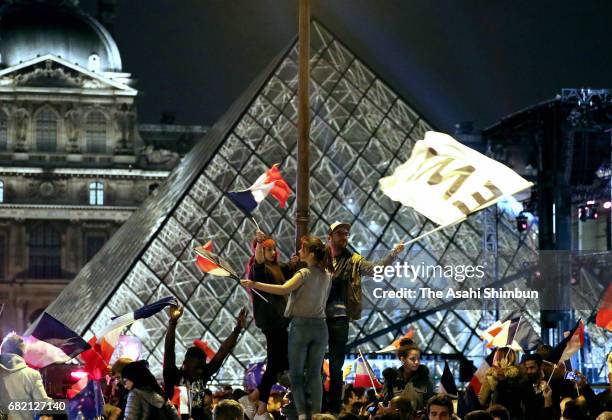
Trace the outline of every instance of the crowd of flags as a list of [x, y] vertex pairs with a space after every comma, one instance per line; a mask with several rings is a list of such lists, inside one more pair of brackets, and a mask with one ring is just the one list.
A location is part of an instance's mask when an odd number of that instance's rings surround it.
[[[393, 174], [380, 180], [380, 188], [390, 198], [414, 209], [440, 226], [450, 225], [463, 220], [472, 213], [494, 204], [504, 196], [514, 194], [533, 185], [509, 168], [465, 146], [446, 134], [428, 131], [424, 139], [417, 142], [408, 161], [396, 168]], [[54, 363], [66, 363], [79, 355], [86, 373], [69, 391], [70, 405], [72, 412], [100, 413], [103, 402], [99, 383], [108, 373], [109, 364], [123, 330], [138, 320], [153, 316], [169, 305], [178, 305], [175, 297], [167, 297], [113, 319], [106, 328], [87, 342], [77, 334], [48, 313], [43, 314], [23, 337], [27, 345], [24, 357], [27, 364], [38, 369]], [[277, 164], [267, 170], [246, 190], [227, 192], [229, 199], [250, 218], [262, 200], [271, 195], [283, 209], [292, 193], [288, 184], [283, 178]], [[519, 317], [494, 322], [480, 334], [489, 349], [509, 346], [518, 351], [531, 352], [541, 341], [528, 320]], [[196, 265], [202, 272], [239, 281], [238, 274], [213, 251], [213, 243], [210, 241], [194, 250]], [[553, 364], [566, 361], [584, 345], [584, 322], [580, 321], [553, 350]], [[365, 357], [361, 354], [344, 372], [345, 379], [354, 370], [354, 385], [379, 390], [382, 386]], [[612, 331], [612, 284], [605, 291], [595, 318], [596, 325]], [[493, 357], [493, 350], [483, 361], [466, 388], [465, 399], [477, 396]], [[450, 367], [446, 361], [440, 383], [440, 391], [456, 397], [458, 392]], [[414, 330], [409, 329], [404, 335], [376, 353], [395, 352], [400, 346], [401, 340], [414, 337]], [[210, 361], [215, 353], [205, 342], [197, 340], [194, 344], [202, 348]], [[0, 314], [4, 305], [0, 305]]]

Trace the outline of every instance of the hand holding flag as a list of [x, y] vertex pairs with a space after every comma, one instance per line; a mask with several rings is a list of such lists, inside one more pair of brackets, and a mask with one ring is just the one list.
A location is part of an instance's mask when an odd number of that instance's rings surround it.
[[[241, 283], [240, 279], [234, 270], [226, 263], [219, 258], [220, 257], [212, 252], [212, 241], [209, 241], [204, 245], [193, 249], [196, 255], [196, 264], [200, 270], [206, 273], [222, 277], [228, 277], [240, 283]], [[269, 301], [254, 289], [250, 289], [255, 293], [263, 300], [267, 302]]]
[[291, 190], [289, 186], [282, 176], [278, 168], [278, 164], [275, 164], [255, 181], [248, 189], [240, 191], [231, 191], [227, 193], [231, 201], [246, 214], [252, 218], [252, 213], [261, 202], [269, 195], [270, 195], [278, 201], [279, 207], [284, 208], [287, 200], [291, 194]]

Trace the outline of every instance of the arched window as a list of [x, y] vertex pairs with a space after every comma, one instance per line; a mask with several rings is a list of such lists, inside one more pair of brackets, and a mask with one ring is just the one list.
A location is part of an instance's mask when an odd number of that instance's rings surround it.
[[94, 111], [89, 113], [86, 119], [85, 126], [86, 148], [87, 153], [106, 153], [107, 122], [105, 115], [102, 112]]
[[55, 113], [49, 109], [42, 109], [36, 116], [36, 147], [37, 151], [48, 152], [55, 152], [57, 148], [57, 134], [58, 128], [57, 121], [57, 117]]
[[104, 205], [104, 186], [103, 182], [98, 181], [94, 181], [89, 183], [89, 205]]
[[61, 277], [61, 240], [59, 232], [56, 231], [54, 227], [47, 223], [42, 223], [35, 226], [30, 233], [29, 252], [29, 276], [32, 278], [57, 278]]
[[8, 119], [5, 113], [1, 111], [0, 112], [0, 151], [5, 151], [7, 150], [8, 138]]

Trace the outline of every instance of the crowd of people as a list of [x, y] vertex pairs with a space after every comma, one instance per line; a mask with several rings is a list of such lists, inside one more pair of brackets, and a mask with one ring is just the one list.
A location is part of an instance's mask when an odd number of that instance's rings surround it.
[[[379, 261], [369, 261], [348, 249], [351, 224], [336, 222], [329, 227], [327, 242], [312, 236], [302, 238], [300, 251], [286, 263], [279, 262], [275, 240], [258, 230], [252, 245], [253, 254], [247, 265], [247, 278], [241, 281], [246, 288], [260, 291], [252, 294], [254, 322], [266, 339], [267, 356], [265, 373], [256, 388], [243, 390], [227, 387], [214, 393], [207, 386], [237, 342], [248, 320], [244, 308], [238, 315], [235, 327], [211, 359], [200, 346], [188, 347], [181, 364], [177, 365], [175, 348], [176, 332], [184, 309], [177, 306], [170, 307], [164, 348], [162, 381], [158, 381], [150, 371], [146, 362], [120, 358], [111, 367], [104, 391], [104, 417], [110, 419], [277, 420], [283, 418], [291, 420], [334, 420], [489, 419], [509, 420], [518, 419], [612, 419], [612, 388], [597, 395], [580, 372], [569, 378], [565, 365], [550, 363], [552, 347], [543, 345], [520, 360], [514, 349], [503, 347], [496, 350], [485, 379], [456, 396], [437, 393], [431, 372], [421, 361], [421, 348], [411, 339], [403, 339], [397, 350], [398, 367], [384, 370], [382, 389], [366, 389], [343, 383], [343, 372], [350, 321], [361, 317], [362, 295], [361, 276], [372, 275], [374, 267], [390, 265], [404, 248], [402, 242]], [[48, 399], [39, 373], [25, 365], [23, 360], [24, 342], [15, 335], [4, 340], [0, 353], [0, 419], [25, 419], [24, 414], [8, 411], [9, 401], [42, 400]], [[324, 393], [322, 368], [326, 352], [329, 356], [329, 390]], [[279, 381], [288, 391], [271, 391]]]

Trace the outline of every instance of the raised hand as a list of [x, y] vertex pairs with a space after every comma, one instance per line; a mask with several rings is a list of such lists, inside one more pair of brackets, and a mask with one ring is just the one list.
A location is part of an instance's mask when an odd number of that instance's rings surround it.
[[173, 305], [169, 307], [169, 312], [170, 320], [176, 322], [182, 316], [183, 312], [183, 307], [175, 306], [177, 305]]
[[396, 244], [393, 250], [393, 252], [397, 255], [402, 252], [405, 248], [404, 242], [402, 241], [401, 241], [397, 244]]
[[258, 243], [260, 243], [264, 240], [266, 236], [264, 232], [258, 229], [256, 232], [256, 239]]
[[240, 312], [237, 319], [236, 327], [242, 329], [244, 329], [246, 326], [246, 314], [247, 312], [245, 308], [243, 308]]

